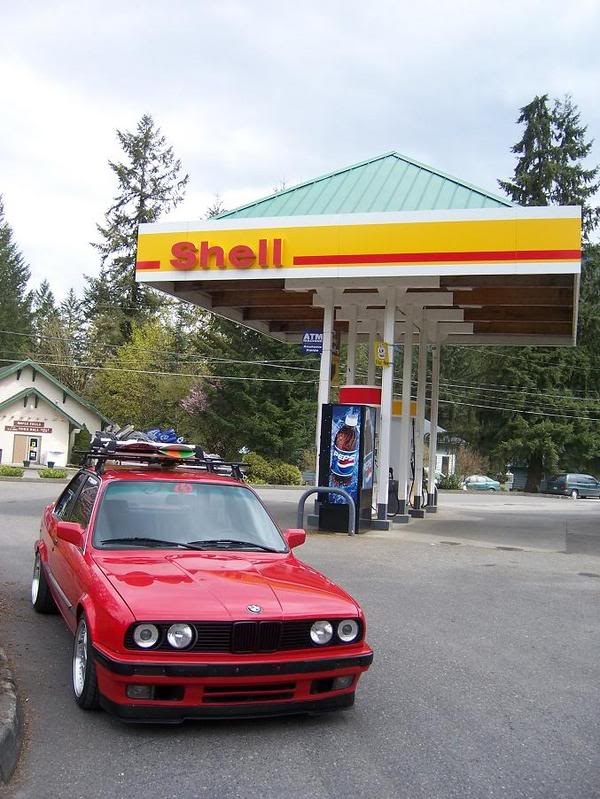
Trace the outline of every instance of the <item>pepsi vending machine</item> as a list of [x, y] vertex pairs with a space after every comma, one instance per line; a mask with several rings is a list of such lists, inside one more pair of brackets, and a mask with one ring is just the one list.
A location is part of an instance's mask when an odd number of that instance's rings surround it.
[[[342, 488], [352, 495], [356, 508], [355, 530], [371, 525], [375, 451], [376, 407], [366, 405], [324, 404], [322, 410], [322, 417], [319, 459], [319, 486]], [[341, 496], [329, 493], [319, 504], [319, 529], [343, 532], [348, 532], [349, 506]]]

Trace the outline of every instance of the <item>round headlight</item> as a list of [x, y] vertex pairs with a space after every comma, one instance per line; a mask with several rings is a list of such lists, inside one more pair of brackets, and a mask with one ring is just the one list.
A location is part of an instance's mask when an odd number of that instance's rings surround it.
[[353, 619], [345, 619], [340, 622], [337, 627], [337, 635], [342, 642], [347, 643], [354, 641], [357, 637], [359, 633], [359, 627], [357, 622]]
[[190, 625], [185, 623], [177, 623], [170, 626], [167, 632], [167, 639], [169, 644], [176, 649], [183, 649], [189, 646], [192, 642], [194, 637], [194, 633]]
[[154, 624], [144, 623], [136, 626], [133, 633], [133, 638], [136, 645], [145, 649], [153, 647], [158, 642], [159, 636], [159, 630]]
[[310, 632], [310, 636], [313, 642], [321, 645], [329, 643], [333, 635], [333, 627], [329, 621], [321, 620], [323, 621], [316, 621], [312, 626]]

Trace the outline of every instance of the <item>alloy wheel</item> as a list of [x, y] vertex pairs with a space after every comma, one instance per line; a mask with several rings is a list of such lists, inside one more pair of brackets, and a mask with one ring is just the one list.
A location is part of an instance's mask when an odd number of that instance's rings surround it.
[[31, 598], [32, 604], [36, 604], [35, 603], [38, 597], [40, 582], [40, 574], [41, 568], [39, 552], [36, 552], [33, 571], [31, 587]]
[[82, 694], [84, 689], [87, 669], [87, 627], [84, 617], [79, 622], [76, 632], [72, 666], [73, 670], [73, 686], [75, 694], [79, 698]]

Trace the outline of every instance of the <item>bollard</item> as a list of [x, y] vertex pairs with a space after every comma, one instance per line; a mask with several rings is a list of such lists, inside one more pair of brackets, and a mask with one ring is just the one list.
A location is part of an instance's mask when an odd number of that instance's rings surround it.
[[356, 520], [356, 507], [353, 498], [348, 492], [343, 489], [338, 488], [318, 487], [313, 487], [304, 492], [299, 501], [297, 515], [297, 528], [303, 528], [304, 510], [306, 500], [312, 493], [323, 494], [328, 494], [333, 493], [342, 496], [350, 507], [348, 536], [352, 536], [355, 534]]

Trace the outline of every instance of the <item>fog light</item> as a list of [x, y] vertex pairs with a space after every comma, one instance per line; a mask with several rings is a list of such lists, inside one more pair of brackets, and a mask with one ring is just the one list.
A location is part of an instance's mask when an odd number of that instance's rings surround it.
[[352, 685], [354, 679], [354, 675], [346, 675], [344, 676], [336, 677], [333, 682], [332, 690], [340, 690], [348, 688]]
[[154, 685], [134, 684], [127, 685], [126, 693], [128, 698], [141, 700], [154, 698]]

